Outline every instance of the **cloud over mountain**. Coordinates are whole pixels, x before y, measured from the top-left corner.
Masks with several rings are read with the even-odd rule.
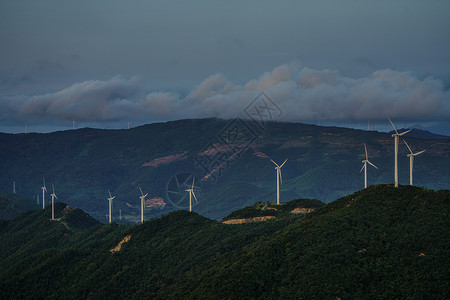
[[[343,77],[337,70],[316,70],[301,66],[298,62],[279,66],[255,79],[250,80],[242,85],[231,82],[223,74],[216,74],[208,77],[184,96],[170,91],[144,92],[149,89],[138,77],[126,78],[118,76],[105,81],[94,80],[77,83],[65,89],[52,93],[30,96],[10,97],[4,96],[0,99],[1,119],[13,121],[26,120],[77,120],[89,122],[111,122],[123,120],[139,120],[152,121],[199,117],[219,117],[224,118],[245,117],[244,108],[263,90],[283,111],[280,121],[308,121],[320,119],[334,121],[374,120],[385,119],[387,115],[397,119],[410,120],[444,120],[450,118],[450,91],[445,88],[441,80],[430,77],[420,79],[407,72],[400,72],[387,69],[379,70],[360,78]]]

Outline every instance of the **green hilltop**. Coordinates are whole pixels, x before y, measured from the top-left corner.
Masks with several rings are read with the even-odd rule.
[[[316,200],[300,199],[278,206],[262,202],[230,214],[225,220],[256,217],[267,211],[276,212],[269,221],[233,225],[209,219],[192,212],[179,210],[134,226],[112,224],[101,225],[80,210],[68,208],[66,204],[56,203],[57,221],[50,221],[50,209],[26,212],[14,219],[0,222],[0,264],[0,289],[4,299],[34,298],[95,299],[128,299],[139,298],[162,299],[224,299],[237,298],[292,299],[342,299],[365,298],[448,299],[450,295],[450,240],[449,231],[450,190],[437,191],[408,186],[377,185],[341,198],[326,205]],[[315,208],[312,212],[296,214],[290,212],[299,208]]]

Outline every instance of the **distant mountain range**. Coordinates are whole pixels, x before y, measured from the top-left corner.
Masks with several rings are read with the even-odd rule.
[[[450,136],[442,135],[433,133],[429,131],[420,129],[413,128],[412,130],[404,135],[406,137],[410,137],[422,139],[450,139]],[[402,132],[410,129],[402,128],[397,132]],[[396,133],[393,131],[388,132],[391,134]]]
[[[300,198],[309,198],[327,202],[362,189],[364,180],[360,171],[364,157],[364,142],[367,146],[369,159],[379,169],[369,168],[368,179],[369,185],[393,182],[394,164],[394,150],[393,139],[389,133],[334,127],[325,127],[295,123],[263,123],[245,122],[241,120],[197,119],[150,124],[126,130],[77,129],[44,134],[0,134],[0,188],[5,191],[12,190],[12,183],[16,182],[17,193],[32,199],[42,205],[42,185],[45,178],[49,192],[53,183],[58,200],[85,211],[102,222],[107,222],[109,189],[114,197],[112,219],[120,223],[136,223],[140,221],[140,188],[149,195],[146,199],[144,215],[146,220],[174,210],[189,208],[187,190],[195,177],[195,192],[199,202],[192,207],[195,212],[212,219],[221,219],[231,212],[258,202],[276,201],[276,171],[270,159],[279,162],[289,159],[282,169],[280,196],[282,202]],[[421,139],[405,136],[413,151],[427,150],[414,161],[414,184],[434,189],[450,189],[450,139]],[[402,142],[399,149],[399,184],[409,184],[409,162],[407,149]],[[49,204],[50,196],[47,192],[45,202]]]
[[[448,233],[450,206],[450,190],[437,191],[411,186],[376,185],[339,199],[327,205],[313,200],[301,199],[279,205],[261,202],[230,214],[225,220],[257,218],[268,221],[232,225],[208,219],[193,212],[179,210],[134,226],[103,225],[79,209],[74,209],[60,202],[56,203],[56,221],[50,220],[51,209],[26,212],[11,221],[0,221],[0,291],[3,299],[135,299],[363,299],[450,299],[448,280],[450,273],[450,237]]]
[[[18,215],[26,211],[40,209],[36,202],[29,198],[24,196],[11,193],[4,192],[0,192],[0,219],[5,220],[12,219]]]

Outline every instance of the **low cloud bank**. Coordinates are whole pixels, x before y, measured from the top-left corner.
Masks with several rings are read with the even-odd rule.
[[[242,85],[233,83],[220,74],[211,75],[184,96],[174,92],[161,91],[146,93],[146,87],[138,77],[126,78],[118,76],[106,81],[87,81],[75,84],[65,89],[52,93],[27,97],[12,96],[0,98],[0,120],[8,121],[39,120],[59,120],[63,121],[72,120],[88,122],[110,122],[135,120],[142,121],[172,120],[186,118],[215,117],[225,118],[246,117],[244,110],[262,90],[282,110],[279,120],[296,122],[322,120],[335,121],[385,120],[387,116],[397,119],[416,121],[437,121],[450,119],[450,91],[446,90],[442,81],[429,77],[424,79],[420,79],[407,72],[399,72],[391,70],[380,70],[361,78],[347,78],[332,70],[315,70],[293,63],[279,66]]]

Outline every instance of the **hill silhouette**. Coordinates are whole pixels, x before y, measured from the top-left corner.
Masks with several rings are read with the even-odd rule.
[[[280,214],[275,218],[265,222],[231,225],[221,223],[187,211],[176,211],[136,226],[99,225],[89,221],[84,214],[77,214],[75,219],[86,225],[67,228],[56,221],[49,221],[48,211],[27,212],[13,220],[2,222],[0,227],[1,257],[0,287],[3,297],[10,299],[27,298],[149,298],[156,299],[179,298],[206,299],[241,298],[302,298],[341,299],[352,298],[423,298],[444,299],[450,296],[448,281],[450,274],[449,226],[450,194],[448,190],[435,191],[407,186],[378,185],[352,194],[320,207],[308,214]],[[61,204],[58,209],[61,219],[65,205]],[[298,200],[286,206],[300,204]]]

